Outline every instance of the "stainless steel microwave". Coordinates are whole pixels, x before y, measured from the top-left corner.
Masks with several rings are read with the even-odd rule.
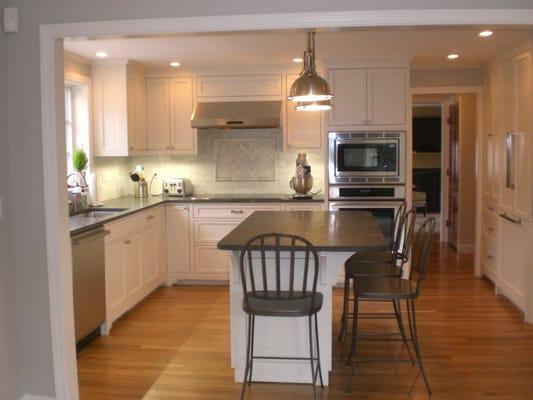
[[[384,131],[379,132],[328,132],[329,149],[328,172],[330,184],[362,183],[391,184],[405,184],[405,168],[406,148],[404,131]]]

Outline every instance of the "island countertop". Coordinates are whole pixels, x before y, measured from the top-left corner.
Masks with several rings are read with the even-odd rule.
[[[384,250],[387,246],[386,240],[374,217],[367,211],[286,211],[282,212],[276,211],[256,211],[218,242],[217,247],[222,250],[241,250],[249,239],[257,235],[276,232],[295,235],[303,237],[310,241],[318,251],[339,252],[354,251],[375,251]]]

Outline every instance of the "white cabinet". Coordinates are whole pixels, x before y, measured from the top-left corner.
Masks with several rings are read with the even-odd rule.
[[[190,235],[190,205],[168,205],[166,208],[166,226],[167,272],[166,283],[170,285],[176,282],[181,276],[189,274],[191,270],[191,263],[190,250],[191,246]]]
[[[165,240],[164,232],[165,224],[163,207],[156,207],[146,211],[126,217],[106,225],[106,229],[110,231],[110,235],[106,239],[105,251],[106,259],[106,327],[108,332],[113,322],[145,297],[157,287],[163,283],[166,273]]]
[[[170,145],[170,100],[168,79],[156,79],[150,78],[146,80],[147,95],[146,93],[147,103],[147,121],[148,143],[148,150],[168,150]]]
[[[322,118],[323,112],[308,112],[296,110],[296,103],[286,100],[285,103],[285,109],[286,117],[284,133],[286,149],[290,151],[299,150],[318,150],[322,148],[323,139]],[[286,77],[286,92],[288,93],[293,83],[300,75],[294,74],[288,74]]]
[[[328,80],[334,95],[333,107],[329,114],[329,125],[334,126],[357,125],[367,125],[367,73],[366,69],[358,68],[351,68],[347,69],[330,69],[328,72]]]
[[[234,98],[236,99],[246,97],[282,97],[282,74],[258,74],[256,75],[228,75],[206,76],[197,76],[196,81],[196,96],[203,101],[207,101],[211,98],[214,102],[218,98]]]
[[[191,78],[174,78],[169,81],[170,90],[170,142],[171,150],[180,151],[196,151],[196,130],[191,127],[191,117],[193,110],[193,90]]]
[[[183,154],[196,153],[196,130],[191,128],[190,120],[193,109],[193,91],[192,78],[185,77],[183,78],[150,78],[146,80],[147,96],[147,125],[148,149],[150,153]]]
[[[146,149],[145,99],[144,70],[142,66],[133,62],[101,62],[93,64],[92,69],[93,95],[93,139],[95,156],[127,156]]]
[[[507,61],[500,66],[501,72],[501,115],[500,134],[498,138],[498,150],[500,154],[499,175],[499,181],[501,185],[500,202],[500,210],[526,220],[531,220],[533,209],[533,177],[531,156],[533,149],[531,137],[532,133],[530,104],[531,80],[532,67],[530,53],[526,52]]]
[[[333,110],[329,112],[329,125],[333,127],[340,126],[382,126],[386,127],[397,126],[403,126],[407,125],[408,83],[407,68],[359,68],[345,67],[339,68],[335,67],[328,70],[328,79],[335,97]]]
[[[504,218],[500,218],[501,235],[499,251],[500,255],[498,266],[498,274],[497,285],[499,292],[509,298],[520,310],[525,311],[527,298],[527,285],[526,287],[528,269],[531,265],[531,228],[530,223],[522,221],[521,223],[513,222]]]

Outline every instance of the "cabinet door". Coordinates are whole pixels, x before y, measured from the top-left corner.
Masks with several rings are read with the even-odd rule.
[[[141,238],[140,234],[134,234],[124,240],[125,262],[125,290],[128,303],[128,308],[130,308],[143,298],[143,279],[141,245]]]
[[[146,150],[147,146],[146,123],[146,98],[145,79],[141,76],[133,74],[129,74],[127,84],[128,110],[128,128],[129,150],[132,151],[139,151]]]
[[[367,73],[368,75],[367,118],[372,125],[406,125],[407,97],[407,70],[396,68],[394,69],[390,68],[388,69],[369,69]]]
[[[106,309],[107,307],[106,317],[107,323],[110,324],[127,310],[128,306],[126,294],[125,279],[126,253],[123,241],[117,241],[106,245],[105,252],[106,278]]]
[[[161,268],[159,252],[159,243],[161,240],[159,233],[159,224],[157,222],[146,225],[141,234],[141,243],[142,265],[143,277],[144,293],[150,293],[153,289],[159,285],[159,281],[161,274],[160,268]]]
[[[128,156],[127,110],[127,92],[124,68],[119,69],[111,67],[95,67],[93,78],[93,133],[95,148],[95,156]]]
[[[330,69],[328,72],[328,80],[335,97],[333,102],[334,104],[333,108],[329,113],[329,126],[364,125],[368,124],[366,101],[367,85],[367,73],[365,69]]]
[[[190,272],[190,213],[189,206],[167,206],[166,211],[166,229],[168,278],[167,283],[171,284],[178,278],[179,274]]]
[[[146,100],[147,136],[148,150],[170,150],[170,125],[169,86],[168,79],[146,79]]]
[[[305,112],[296,110],[296,103],[289,101],[285,101],[286,111],[286,118],[285,135],[287,148],[291,150],[300,149],[318,149],[322,148],[322,112]],[[286,88],[288,94],[290,88],[299,75],[295,74],[287,75]]]
[[[515,62],[516,82],[516,151],[515,155],[516,159],[515,172],[515,213],[524,219],[531,220],[533,199],[532,195],[533,187],[533,162],[531,161],[533,150],[531,137],[532,133],[531,128],[531,66],[531,60],[528,52],[525,55],[518,57]]]
[[[196,142],[195,138],[196,130],[191,127],[191,117],[193,110],[193,97],[192,78],[177,78],[170,80],[170,145],[172,150],[177,150],[194,151]]]
[[[214,245],[194,245],[194,272],[199,274],[218,275],[225,279],[229,278],[230,260],[230,254],[226,251],[218,250],[215,243]]]

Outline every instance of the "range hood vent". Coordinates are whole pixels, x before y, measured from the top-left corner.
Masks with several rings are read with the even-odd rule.
[[[281,101],[240,101],[238,102],[199,102],[196,106],[191,118],[191,128],[246,129],[257,128],[279,128],[281,125],[280,121],[281,109]]]

